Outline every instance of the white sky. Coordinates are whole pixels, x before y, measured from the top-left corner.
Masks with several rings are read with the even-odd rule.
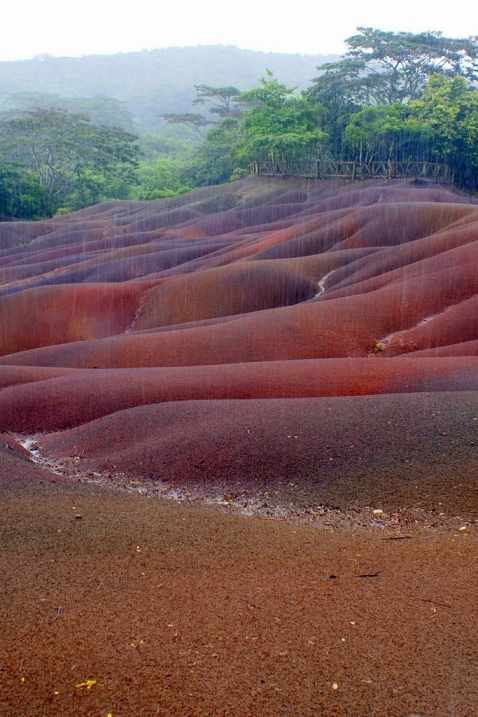
[[[437,2],[433,0],[399,0],[394,2],[383,0],[295,0],[166,0],[82,0],[74,3],[61,0],[8,0],[2,10],[2,37],[0,45],[0,60],[28,59],[41,54],[57,56],[78,56],[92,54],[109,54],[172,46],[231,45],[244,49],[306,54],[344,53],[344,39],[355,33],[358,26],[379,28],[383,30],[418,32],[438,29],[446,37],[467,37],[478,34],[478,6],[471,2],[465,10],[463,5]]]

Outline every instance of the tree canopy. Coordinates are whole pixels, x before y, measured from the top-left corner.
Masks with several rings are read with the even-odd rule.
[[[16,217],[31,220],[40,219],[49,215],[49,203],[44,189],[30,172],[21,169],[10,163],[0,160],[0,217]]]
[[[0,213],[34,218],[75,209],[107,199],[118,198],[152,199],[178,194],[196,186],[222,183],[247,175],[250,163],[268,161],[287,164],[291,172],[303,161],[326,159],[372,161],[434,161],[446,164],[460,186],[474,191],[478,186],[478,36],[465,39],[446,38],[439,32],[390,32],[361,26],[347,41],[348,50],[338,61],[319,67],[321,73],[305,91],[282,83],[269,69],[253,88],[242,92],[232,84],[197,83],[187,111],[161,113],[161,95],[149,103],[147,112],[163,119],[162,134],[150,133],[139,139],[131,132],[131,116],[123,102],[106,96],[64,98],[52,93],[20,92],[4,100],[0,123]]]
[[[430,129],[430,151],[435,161],[448,163],[454,170],[456,182],[473,190],[478,186],[478,91],[468,86],[463,76],[449,78],[434,74],[430,80],[422,96],[411,105],[411,115]]]
[[[478,37],[473,37],[462,39],[446,38],[439,32],[426,32],[415,34],[408,32],[388,32],[377,29],[360,27],[357,34],[345,40],[349,48],[342,60],[321,66],[322,74],[314,80],[316,93],[319,98],[327,95],[338,81],[342,93],[350,102],[359,105],[406,103],[419,98],[430,76],[437,73],[447,76],[462,76],[470,82],[478,80]]]
[[[287,163],[292,172],[294,165],[304,160],[329,159],[371,161],[438,161],[449,166],[457,182],[470,190],[478,185],[478,163],[476,159],[478,111],[477,104],[478,93],[473,84],[477,75],[477,39],[450,40],[435,32],[417,34],[387,32],[360,27],[358,34],[348,40],[349,50],[339,62],[326,66],[323,73],[306,92],[280,83],[269,70],[251,90],[240,93],[233,86],[219,87],[196,85],[196,105],[204,105],[209,115],[172,116],[171,121],[193,121],[205,132],[204,142],[184,170],[181,180],[183,186],[197,186],[228,181],[244,175],[251,163],[265,160]],[[205,131],[210,122],[214,128]]]
[[[303,97],[295,95],[295,88],[289,88],[279,82],[269,71],[267,77],[260,79],[258,87],[239,95],[238,101],[250,106],[244,113],[241,125],[241,134],[236,151],[238,158],[244,162],[264,159],[279,160],[297,160],[316,152],[318,146],[325,138],[325,134],[317,125],[313,107]]]
[[[416,160],[424,160],[428,159],[431,130],[427,124],[414,114],[409,107],[397,103],[393,105],[366,106],[359,112],[351,116],[350,121],[345,130],[345,143],[351,158],[361,161]]]
[[[232,118],[239,119],[242,115],[242,111],[237,102],[240,90],[233,86],[219,87],[215,87],[203,84],[195,85],[196,95],[193,105],[206,105],[210,114],[219,116],[221,119]]]
[[[111,182],[120,180],[132,183],[138,158],[138,150],[135,136],[119,128],[95,125],[86,114],[73,114],[61,109],[36,108],[27,110],[20,114],[0,121],[0,152],[4,159],[24,171],[30,172],[43,189],[52,212],[58,210],[73,192],[77,193],[82,186],[92,197],[101,195],[100,188],[106,178]]]

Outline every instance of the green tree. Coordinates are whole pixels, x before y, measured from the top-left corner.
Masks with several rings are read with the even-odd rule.
[[[345,139],[348,156],[361,161],[382,161],[393,160],[406,161],[422,159],[427,159],[429,154],[428,143],[431,132],[429,125],[416,116],[412,116],[409,106],[402,105],[398,103],[393,105],[368,106],[350,117],[350,122],[345,129]]]
[[[172,125],[184,125],[192,129],[204,140],[207,134],[207,128],[218,124],[227,119],[239,119],[242,115],[242,110],[237,100],[240,94],[239,90],[233,86],[221,87],[215,87],[203,84],[195,85],[196,97],[192,102],[193,105],[205,105],[206,114],[190,112],[180,113],[167,113],[160,116]]]
[[[237,88],[232,86],[220,87],[215,87],[203,84],[195,85],[196,93],[196,97],[193,101],[192,105],[206,105],[209,113],[219,116],[222,119],[232,118],[239,119],[242,115],[242,110],[237,101],[240,92]]]
[[[276,80],[272,73],[268,72],[267,77],[260,79],[259,86],[239,95],[238,100],[250,107],[244,113],[241,125],[241,136],[236,151],[236,155],[242,167],[255,160],[282,160],[288,161],[312,158],[327,138],[325,133],[317,126],[317,109],[303,97],[295,95],[295,88],[288,88]]]
[[[47,111],[52,109],[63,110],[69,113],[80,115],[88,115],[92,123],[96,125],[120,128],[124,130],[132,132],[134,128],[133,118],[127,107],[126,103],[105,95],[96,95],[92,97],[63,97],[57,94],[50,94],[38,92],[18,92],[8,96],[5,101],[5,119],[8,119],[8,114],[15,116],[34,110],[41,109]]]
[[[68,197],[82,185],[91,187],[95,184],[104,186],[108,182],[134,183],[134,171],[138,161],[138,150],[135,136],[118,128],[94,125],[87,115],[72,114],[60,109],[34,109],[0,122],[0,153],[8,161],[18,167],[34,174],[39,184],[43,187],[52,211],[56,211],[64,203],[68,204]]]
[[[202,140],[204,140],[207,133],[205,128],[217,123],[216,121],[211,119],[206,118],[202,113],[196,113],[187,112],[183,113],[168,113],[159,116],[171,125],[184,125],[197,133]]]
[[[326,65],[329,69],[326,74],[322,75],[320,85],[315,80],[313,85],[304,93],[304,97],[309,104],[315,108],[319,128],[329,137],[327,145],[331,156],[337,158],[342,157],[345,151],[345,128],[349,124],[351,116],[360,111],[361,106],[352,100],[349,93],[344,91],[344,82],[349,81],[347,76],[350,66],[350,62],[345,61]],[[357,87],[361,86],[362,80],[357,76]]]
[[[229,118],[223,121],[220,125],[209,132],[203,144],[196,152],[192,160],[185,169],[185,179],[192,186],[205,186],[225,183],[244,175],[236,164],[235,154],[241,130],[241,125],[237,120]]]
[[[186,179],[185,162],[183,158],[168,155],[164,155],[156,158],[153,163],[149,163],[141,161],[137,170],[138,184],[132,191],[132,198],[139,200],[149,200],[169,197],[181,194],[190,190],[191,186],[186,183]]]
[[[430,76],[437,73],[447,76],[463,76],[469,83],[478,80],[478,37],[471,37],[466,39],[444,38],[440,32],[425,32],[417,34],[406,32],[388,32],[377,29],[359,27],[357,34],[347,39],[348,50],[339,62],[326,64],[319,68],[323,74],[314,80],[315,86],[313,91],[321,101],[325,100],[332,89],[338,85],[346,101],[359,106],[382,104],[406,103],[420,97]]]
[[[47,196],[43,188],[31,173],[0,160],[0,216],[33,220],[48,217],[50,213],[50,208]]]
[[[194,147],[188,142],[182,139],[151,133],[146,133],[139,138],[137,143],[141,154],[141,162],[152,163],[157,159],[167,157],[181,158],[185,160],[190,158],[194,152]]]
[[[463,77],[446,78],[440,75],[435,75],[430,78],[428,85],[421,98],[410,105],[411,116],[429,127],[430,135],[430,152],[436,161],[448,163],[454,171],[456,182],[469,189],[476,189],[478,182],[478,91],[469,86]]]

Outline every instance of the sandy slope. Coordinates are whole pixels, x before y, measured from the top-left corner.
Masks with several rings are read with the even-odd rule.
[[[353,185],[254,178],[157,202],[112,202],[43,223],[0,223],[0,489],[2,496],[2,573],[0,651],[0,713],[9,717],[40,715],[289,715],[470,717],[478,711],[476,633],[476,548],[478,413],[478,204],[446,187],[374,181]],[[39,451],[63,477],[29,463],[17,439]],[[182,505],[155,498],[181,497]]]

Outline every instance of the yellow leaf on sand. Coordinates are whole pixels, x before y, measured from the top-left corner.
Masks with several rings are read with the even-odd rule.
[[[86,687],[86,689],[90,690],[93,686],[97,684],[97,680],[94,680],[90,679],[86,681],[75,685],[77,689],[81,689]]]

